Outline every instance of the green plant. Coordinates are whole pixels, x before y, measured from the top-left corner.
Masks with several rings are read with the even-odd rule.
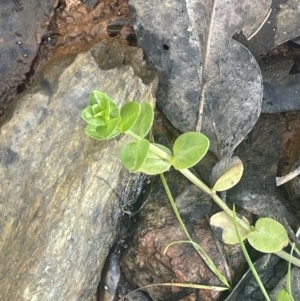
[[[291,250],[290,255],[288,266],[288,270],[286,284],[286,290],[281,290],[278,295],[276,299],[276,301],[294,301],[293,294],[292,296],[291,281],[291,260],[293,252],[295,247],[295,243],[293,243],[292,246]],[[300,229],[299,228],[296,234],[296,237],[298,237],[300,233]]]
[[[290,256],[281,250],[290,242],[285,228],[279,222],[270,218],[261,218],[251,227],[249,221],[243,217],[235,217],[234,213],[222,200],[217,193],[229,189],[239,182],[243,173],[243,165],[240,159],[236,157],[223,159],[213,167],[211,179],[213,184],[211,189],[188,170],[200,161],[205,155],[209,148],[209,140],[205,135],[195,132],[187,132],[178,137],[174,143],[172,151],[163,145],[152,142],[145,138],[149,133],[153,123],[154,111],[151,105],[146,102],[140,103],[133,101],[127,102],[119,109],[113,100],[105,94],[99,91],[93,91],[89,99],[90,105],[83,110],[82,117],[87,123],[86,132],[90,137],[100,140],[112,139],[120,134],[125,134],[132,138],[132,142],[125,144],[121,151],[121,161],[130,172],[141,172],[151,175],[161,174],[166,171],[172,166],[179,171],[217,203],[223,211],[211,216],[211,226],[223,228],[223,242],[231,244],[239,243],[239,238],[237,234],[237,230],[242,240],[248,239],[252,247],[262,252],[275,253],[289,261]],[[220,274],[199,245],[192,241],[181,220],[171,195],[168,191],[164,178],[162,177],[169,198],[174,211],[182,226],[188,238],[188,242],[193,245],[224,284],[229,287],[225,277]],[[299,260],[292,258],[292,262],[300,266]]]

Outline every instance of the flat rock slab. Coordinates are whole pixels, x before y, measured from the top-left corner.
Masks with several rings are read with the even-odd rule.
[[[90,300],[95,293],[103,264],[115,237],[118,221],[122,213],[122,206],[141,183],[140,176],[130,174],[123,169],[119,157],[120,148],[127,138],[123,137],[104,142],[92,140],[84,134],[85,123],[80,117],[81,111],[88,103],[89,93],[93,90],[101,90],[121,104],[128,100],[143,101],[147,100],[154,104],[154,96],[157,86],[157,78],[151,74],[152,81],[145,85],[140,77],[136,75],[131,65],[142,64],[142,49],[130,47],[129,51],[136,50],[135,61],[109,70],[101,70],[90,52],[81,53],[76,56],[69,56],[63,60],[52,62],[42,74],[40,81],[10,107],[11,112],[5,113],[5,120],[0,120],[1,129],[0,136],[0,195],[0,301],[21,300],[45,300],[49,301]]]

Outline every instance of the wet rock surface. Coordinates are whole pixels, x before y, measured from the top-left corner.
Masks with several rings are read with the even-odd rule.
[[[83,1],[64,0],[66,1],[50,0],[41,2],[33,0],[24,2],[20,1],[0,2],[1,21],[0,53],[0,116],[4,113],[10,102],[15,96],[28,88],[34,81],[43,66],[53,57],[57,58],[64,54],[77,53],[81,50],[88,50],[92,45],[101,40],[110,37],[116,37],[130,45],[135,45],[135,35],[129,24],[128,7],[127,0],[117,1],[110,0],[102,1],[89,0]]]
[[[30,1],[17,1],[1,1],[0,4],[0,88],[0,116],[2,115],[9,102],[13,99],[18,92],[22,92],[25,89],[24,84],[26,77],[26,73],[30,72],[32,62],[36,55],[39,45],[38,37],[43,35],[46,31],[45,26],[41,27],[42,23],[49,20],[57,1],[53,0],[40,1],[36,0]]]
[[[136,76],[131,65],[121,65],[111,70],[101,70],[90,52],[84,52],[77,55],[65,57],[60,61],[53,61],[41,75],[39,81],[15,102],[1,120],[0,173],[0,188],[1,192],[0,209],[0,262],[0,299],[4,301],[15,300],[79,300],[91,300],[95,294],[102,267],[117,232],[118,221],[122,213],[122,205],[136,193],[141,185],[140,175],[130,175],[124,171],[119,159],[119,152],[125,138],[104,142],[94,141],[84,134],[85,123],[80,118],[81,110],[87,105],[88,95],[92,90],[99,89],[111,96],[120,104],[129,99],[140,101],[146,99],[153,104],[158,79],[152,75],[148,85],[143,84],[142,78]]]

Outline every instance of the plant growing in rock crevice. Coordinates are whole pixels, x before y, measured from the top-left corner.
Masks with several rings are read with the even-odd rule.
[[[243,173],[243,165],[240,159],[236,157],[223,159],[214,166],[211,177],[212,188],[208,187],[187,169],[198,163],[205,155],[209,148],[209,139],[204,135],[197,132],[187,132],[178,137],[174,143],[172,151],[163,145],[152,142],[145,138],[148,134],[152,126],[154,117],[154,110],[148,102],[139,103],[134,101],[127,102],[119,109],[113,100],[105,94],[99,91],[93,91],[89,99],[90,105],[83,110],[82,117],[88,124],[85,132],[94,139],[103,140],[111,139],[121,134],[125,134],[132,138],[132,142],[125,144],[121,150],[121,161],[130,172],[141,172],[151,175],[161,174],[166,171],[172,166],[208,195],[221,207],[222,211],[212,216],[210,221],[212,226],[223,228],[222,240],[226,243],[235,244],[240,242],[239,237],[243,240],[247,239],[252,246],[259,251],[267,253],[274,253],[288,260],[290,256],[281,250],[290,242],[285,228],[279,222],[270,218],[261,218],[256,222],[255,226],[251,226],[247,219],[236,217],[234,213],[220,198],[217,193],[231,188],[239,182]],[[189,240],[211,269],[228,288],[227,279],[222,275],[197,243],[193,242],[185,228],[168,188],[163,175],[161,175],[162,180],[174,211]],[[300,266],[299,261],[293,257],[292,262]],[[233,221],[236,220],[236,228]]]

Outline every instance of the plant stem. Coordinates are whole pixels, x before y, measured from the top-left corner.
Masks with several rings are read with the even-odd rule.
[[[205,193],[211,197],[219,206],[222,210],[226,212],[233,219],[233,215],[232,211],[220,197],[207,186],[192,173],[187,169],[181,169],[183,170],[179,170],[182,174],[198,187]],[[154,153],[161,157],[163,159],[172,164],[172,156],[171,156],[164,151],[155,146],[153,143],[150,143],[150,150]],[[250,225],[244,220],[238,217],[237,218],[239,225],[249,232],[250,230]],[[138,141],[139,140],[143,139],[143,138],[139,136],[129,129],[125,134],[129,136],[133,139]]]
[[[300,260],[297,258],[293,256],[290,260],[290,258],[290,254],[282,250],[274,253],[275,254],[279,257],[287,261],[289,261],[289,259],[293,265],[294,264],[296,266],[300,267]]]
[[[172,208],[175,214],[176,218],[177,218],[182,229],[189,240],[190,241],[192,241],[192,239],[189,234],[185,226],[185,225],[182,220],[179,213],[172,195],[170,190],[168,186],[165,178],[163,174],[159,174],[165,190],[167,194],[169,200]]]
[[[150,150],[154,153],[158,155],[160,157],[168,162],[172,163],[172,156],[169,155],[169,154],[155,146],[153,143],[150,143]],[[144,139],[133,132],[134,131],[129,130],[124,134],[126,134],[132,138],[133,139],[137,141],[142,139]]]
[[[253,264],[245,246],[240,234],[240,232],[238,228],[237,220],[235,210],[235,204],[233,204],[233,221],[237,237],[243,253],[251,270],[253,275],[261,290],[264,296],[267,301],[271,301],[270,297],[269,297],[261,280]]]
[[[233,218],[233,212],[218,195],[214,192],[200,180],[192,173],[187,169],[182,169],[184,170],[178,170],[194,184],[207,194],[216,202],[218,206],[232,218]],[[250,230],[250,225],[244,220],[237,217],[237,220],[240,226],[242,226],[245,230],[249,232]]]
[[[159,174],[164,187],[166,192],[172,208],[179,223],[182,229],[187,237],[189,241],[193,246],[204,261],[207,265],[215,274],[220,280],[223,284],[230,288],[230,286],[227,281],[225,277],[221,274],[213,262],[200,245],[194,242],[190,236],[186,228],[184,223],[181,218],[170,190],[166,181],[164,174]]]

